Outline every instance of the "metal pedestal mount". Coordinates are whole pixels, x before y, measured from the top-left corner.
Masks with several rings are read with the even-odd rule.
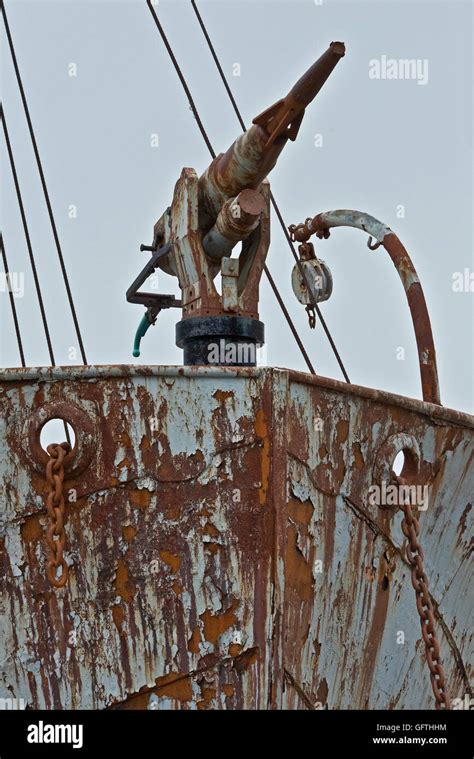
[[[261,321],[243,316],[230,316],[225,315],[217,317],[195,317],[178,322],[176,326],[176,343],[179,347],[184,349],[184,365],[203,365],[210,364],[236,366],[256,366],[256,349],[264,344],[264,325]]]
[[[268,181],[263,181],[258,190],[245,189],[222,206],[215,223],[203,237],[198,212],[199,178],[192,168],[184,168],[175,187],[172,204],[154,226],[154,245],[141,247],[153,251],[153,256],[127,293],[127,300],[149,306],[137,333],[134,355],[139,355],[139,342],[162,308],[182,307],[182,320],[176,324],[176,344],[184,350],[184,365],[205,365],[256,366],[256,349],[264,344],[264,325],[258,318],[259,285],[269,245],[270,190]],[[136,292],[140,286],[157,266],[164,271],[178,278],[182,294],[181,301],[172,296]],[[237,241],[243,241],[239,257],[229,257]],[[221,293],[217,289],[215,281],[220,271],[221,277]]]
[[[256,348],[264,344],[264,324],[258,320],[259,285],[269,245],[269,183],[263,182],[260,191],[245,189],[235,198],[224,203],[214,225],[203,238],[199,230],[198,198],[199,189],[197,176],[193,170],[185,169],[176,186],[170,214],[170,233],[172,246],[176,251],[176,259],[183,300],[183,318],[176,326],[176,344],[184,348],[184,365],[203,365],[256,366]],[[243,236],[242,249],[238,258],[229,257],[233,247]],[[221,270],[221,294],[216,287],[215,275]]]

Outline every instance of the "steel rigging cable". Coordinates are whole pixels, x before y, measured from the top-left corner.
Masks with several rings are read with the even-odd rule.
[[[39,306],[49,354],[51,365],[55,367],[55,361],[50,334],[45,311],[38,274],[29,232],[23,201],[20,188],[10,140],[2,102],[0,104],[0,115],[4,133],[10,165],[12,173],[20,212],[29,256]]]
[[[6,283],[8,289],[11,309],[20,357],[21,364],[23,368],[26,366],[22,342],[18,319],[16,309],[14,296],[12,290],[8,262],[2,233],[0,230],[0,245],[4,268]]]
[[[1,9],[8,41],[17,81],[23,105],[39,173],[55,243],[71,312],[83,363],[87,365],[87,360],[70,286],[62,252],[51,204],[36,140],[30,116],[29,110],[12,39],[3,0],[1,0]]]
[[[22,197],[12,149],[2,103],[0,103],[0,117],[2,124],[12,173],[19,207],[34,281],[42,320],[50,358],[51,365],[56,366],[49,329],[46,316],[36,264],[33,251]],[[22,367],[26,366],[15,305],[10,286],[9,289],[10,300],[19,350]],[[8,275],[9,271],[5,248],[3,240],[3,236],[0,231],[2,256],[6,275]],[[71,445],[69,430],[66,421],[63,422],[67,442]]]

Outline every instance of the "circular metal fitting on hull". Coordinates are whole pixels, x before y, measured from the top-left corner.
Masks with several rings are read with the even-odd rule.
[[[256,349],[264,344],[264,324],[258,320],[241,316],[224,316],[215,316],[195,317],[182,320],[176,324],[176,345],[184,350],[183,365],[244,366],[256,366]]]
[[[301,260],[301,264],[305,272],[306,277],[312,285],[317,296],[316,301],[318,303],[326,300],[330,297],[333,287],[332,275],[329,268],[325,262],[319,259],[313,258],[306,260]],[[311,302],[311,297],[306,283],[302,276],[298,265],[295,265],[292,272],[292,285],[294,293],[299,302],[308,306]]]
[[[54,401],[41,406],[33,415],[25,421],[21,441],[22,454],[31,466],[31,463],[37,471],[43,473],[50,457],[42,447],[40,437],[42,429],[49,420],[58,419],[70,425],[74,431],[75,441],[73,448],[64,459],[64,466],[69,479],[77,476],[87,468],[98,451],[98,436],[97,421],[91,410],[82,408],[73,403],[64,401]]]

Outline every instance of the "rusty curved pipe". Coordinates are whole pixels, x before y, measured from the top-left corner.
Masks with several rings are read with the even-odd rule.
[[[441,406],[436,354],[429,315],[423,291],[415,268],[407,251],[396,234],[382,222],[364,212],[342,209],[321,213],[299,225],[290,227],[290,233],[295,241],[306,242],[313,233],[322,238],[328,237],[330,228],[337,226],[349,226],[361,229],[377,240],[377,244],[384,247],[392,260],[404,287],[412,319],[417,344],[423,399],[424,400]]]

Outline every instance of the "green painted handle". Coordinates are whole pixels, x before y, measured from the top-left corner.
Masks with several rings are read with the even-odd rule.
[[[146,333],[151,324],[146,314],[142,318],[136,332],[134,341],[133,352],[133,357],[138,357],[140,354],[140,343],[142,338]]]

